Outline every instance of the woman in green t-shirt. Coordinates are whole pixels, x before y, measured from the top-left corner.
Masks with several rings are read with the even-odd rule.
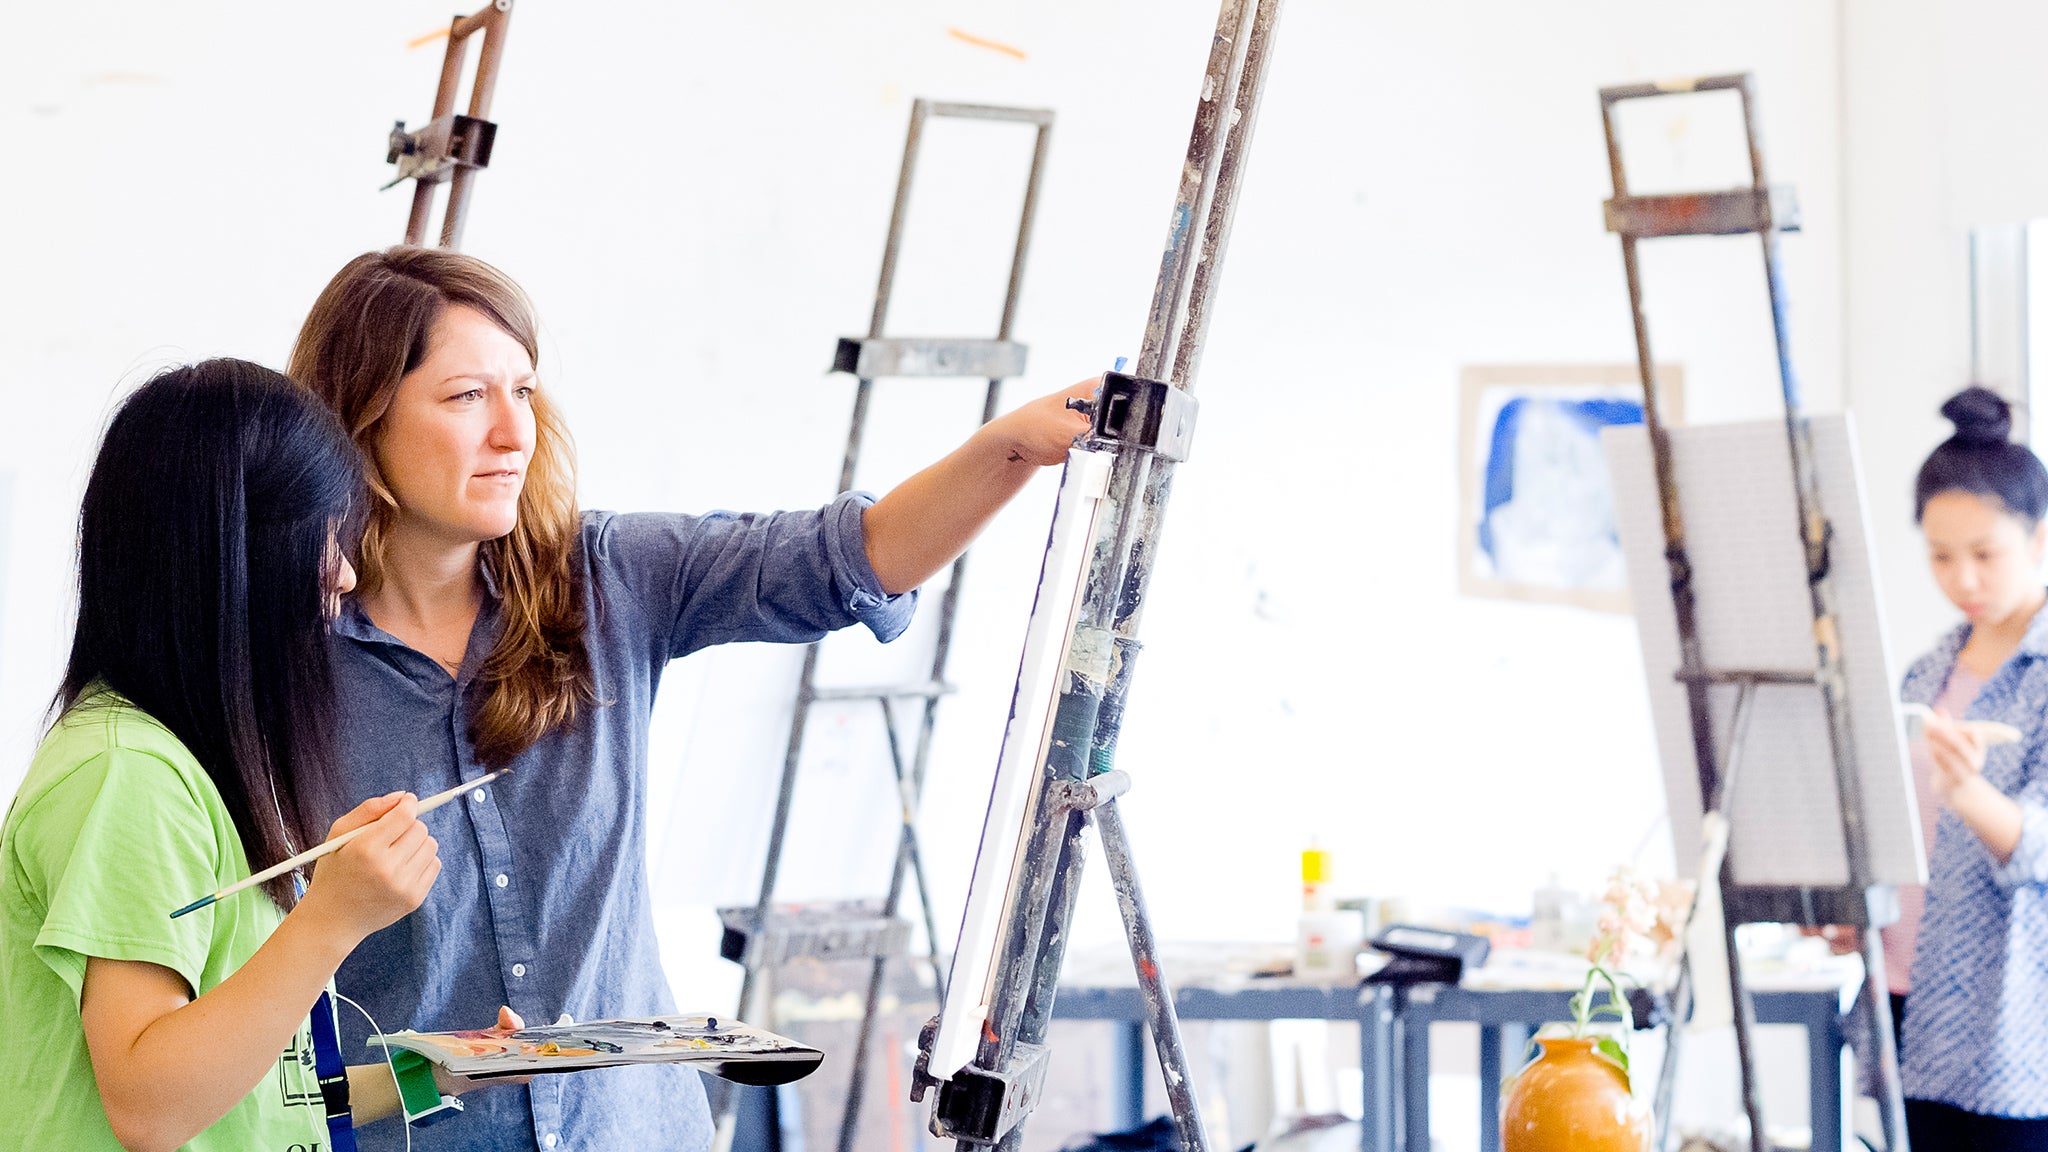
[[[328,836],[369,824],[370,831],[322,861],[299,899],[288,877],[174,920],[168,912],[324,839],[307,815],[331,802],[321,785],[337,779],[324,628],[355,576],[335,541],[356,539],[365,493],[356,451],[333,416],[282,375],[243,361],[215,360],[162,373],[130,396],[110,424],[87,487],[79,528],[79,601],[75,637],[52,724],[0,828],[0,1149],[221,1149],[317,1152],[330,1144],[307,1019],[339,963],[363,938],[417,908],[440,870],[436,844],[407,793],[369,799],[325,831]],[[382,1064],[367,1064],[347,1071],[357,1122],[394,1111],[397,1097]]]

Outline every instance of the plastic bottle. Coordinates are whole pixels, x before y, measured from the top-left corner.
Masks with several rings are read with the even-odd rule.
[[[1536,889],[1532,895],[1532,910],[1530,920],[1532,948],[1545,951],[1560,952],[1567,950],[1565,945],[1567,913],[1574,895],[1564,888],[1557,873],[1551,872],[1547,886]]]
[[[1356,976],[1356,958],[1363,942],[1363,918],[1357,910],[1337,910],[1332,881],[1331,855],[1312,840],[1310,847],[1301,853],[1302,903],[1296,942],[1295,973],[1298,978],[1309,980],[1335,979],[1348,980]]]

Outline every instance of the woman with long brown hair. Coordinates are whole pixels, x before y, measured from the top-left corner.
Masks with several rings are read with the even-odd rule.
[[[570,438],[536,376],[538,322],[524,293],[503,273],[475,258],[440,250],[396,248],[351,260],[324,289],[296,341],[289,372],[335,410],[363,453],[373,499],[356,588],[334,628],[348,793],[444,788],[491,767],[522,768],[464,800],[465,829],[441,840],[444,873],[419,914],[365,941],[337,980],[386,1026],[460,1028],[506,1003],[529,1020],[651,1015],[675,1011],[656,949],[644,862],[647,732],[654,691],[666,662],[710,645],[738,641],[808,642],[857,622],[887,641],[908,627],[916,587],[948,563],[1041,466],[1059,463],[1086,422],[1064,402],[1093,392],[1095,380],[1033,401],[981,428],[960,447],[880,499],[849,492],[819,510],[763,514],[618,514],[578,511]],[[706,1148],[711,1140],[708,1110],[696,1075],[673,1067],[641,1067],[542,1078],[526,1088],[480,1095],[463,1123],[417,1132],[415,1148]]]

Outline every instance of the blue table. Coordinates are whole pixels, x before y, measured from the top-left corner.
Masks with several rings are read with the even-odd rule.
[[[1176,1012],[1181,1020],[1226,1021],[1265,1021],[1286,1019],[1355,1020],[1360,1024],[1360,1065],[1364,1074],[1365,1148],[1370,1152],[1392,1152],[1396,1147],[1397,996],[1387,987],[1326,986],[1263,978],[1243,987],[1219,988],[1179,983],[1175,995]],[[1112,1130],[1128,1130],[1143,1124],[1146,1034],[1143,1001],[1134,982],[1129,986],[1090,983],[1060,984],[1052,1012],[1056,1019],[1109,1021],[1123,1025],[1115,1031],[1115,1063],[1118,1079]]]
[[[1347,1020],[1359,1023],[1364,1152],[1429,1152],[1429,1025],[1439,1022],[1472,1022],[1480,1029],[1480,1127],[1482,1152],[1499,1152],[1499,1099],[1483,1086],[1498,1083],[1520,1057],[1531,1031],[1542,1024],[1569,1020],[1570,991],[1472,988],[1426,984],[1399,991],[1382,986],[1325,986],[1286,979],[1218,977],[1216,966],[1168,950],[1161,963],[1176,988],[1175,1007],[1181,1020],[1250,1021],[1286,1019]],[[1753,994],[1759,1023],[1800,1025],[1807,1033],[1812,1152],[1842,1152],[1852,1094],[1841,1073],[1848,993],[1837,987],[1759,990]],[[1129,974],[1102,962],[1071,966],[1055,997],[1054,1018],[1116,1022],[1117,1129],[1129,1129],[1143,1122],[1146,1041],[1143,1002]]]
[[[1520,1059],[1532,1029],[1547,1023],[1569,1021],[1571,992],[1547,990],[1478,990],[1455,986],[1423,985],[1408,990],[1397,1010],[1404,1087],[1399,1107],[1406,1135],[1405,1152],[1429,1152],[1429,1024],[1437,1022],[1475,1022],[1480,1028],[1480,1127],[1482,1152],[1497,1152],[1500,1147],[1499,1096],[1485,1087],[1498,1084]],[[1841,989],[1755,990],[1752,995],[1759,1024],[1801,1025],[1807,1035],[1811,1152],[1843,1152],[1853,1095],[1842,1074],[1847,998]],[[1399,1145],[1388,1142],[1366,1147],[1390,1152]]]

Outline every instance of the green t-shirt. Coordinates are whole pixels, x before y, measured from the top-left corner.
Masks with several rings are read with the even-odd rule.
[[[0,1016],[7,1036],[0,1049],[0,1150],[119,1151],[100,1099],[78,1011],[88,957],[152,962],[181,974],[195,996],[205,994],[244,964],[279,925],[283,914],[262,892],[252,890],[172,921],[168,912],[249,873],[239,838],[213,782],[179,740],[151,717],[108,692],[74,706],[45,737],[0,829]],[[303,1024],[291,1046],[248,1096],[184,1147],[195,1152],[324,1152],[327,1140],[307,1026]]]

